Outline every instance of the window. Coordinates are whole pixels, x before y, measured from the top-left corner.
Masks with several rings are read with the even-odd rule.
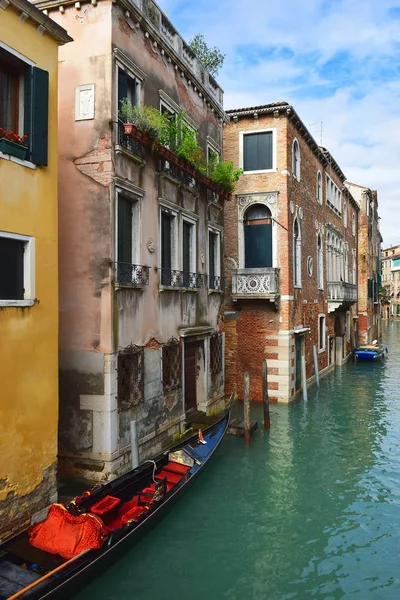
[[[140,265],[140,197],[133,194],[129,194],[126,190],[120,192],[117,188],[117,263],[117,282],[124,284],[129,284],[144,285],[148,283],[148,268]]]
[[[183,218],[182,225],[182,275],[183,279],[182,286],[186,288],[193,288],[197,287],[196,279],[196,274],[197,270],[196,265],[196,226],[194,222],[189,221],[185,218]]]
[[[169,211],[162,209],[161,214],[161,285],[175,287],[180,287],[179,275],[175,270],[175,255],[174,248],[176,244],[176,237],[175,233],[176,225],[176,215]]]
[[[324,287],[323,274],[323,256],[322,243],[322,239],[320,234],[318,234],[317,239],[317,271],[318,285],[318,289],[323,289]]]
[[[321,314],[318,317],[318,348],[319,352],[325,351],[326,324],[325,321],[325,315]]]
[[[127,99],[134,107],[140,103],[140,88],[141,82],[136,76],[131,73],[125,68],[121,66],[118,66],[118,110],[120,109],[122,99]]]
[[[247,268],[272,267],[273,263],[272,248],[273,250],[272,231],[272,217],[270,209],[266,206],[262,204],[252,204],[247,210],[244,216],[244,226],[245,258],[244,266]]]
[[[322,203],[322,176],[320,171],[319,170],[317,174],[316,189],[316,198],[319,203]]]
[[[119,411],[126,410],[138,405],[144,401],[144,348],[131,345],[118,353],[117,376],[118,392],[117,390],[118,407]]]
[[[301,287],[301,237],[299,223],[297,217],[294,222],[293,235],[293,251],[294,273],[294,285],[297,287]]]
[[[356,284],[356,250],[354,249],[352,249],[352,283],[355,284]]]
[[[341,197],[342,195],[339,189],[330,177],[326,174],[326,200],[328,205],[336,211],[341,213]]]
[[[351,329],[349,328],[351,327],[350,322],[351,324],[350,317],[350,311],[347,311],[346,314],[346,336],[347,340],[350,340]]]
[[[223,364],[223,338],[222,333],[215,332],[210,339],[210,370],[213,375],[222,372]]]
[[[270,171],[275,168],[274,145],[274,130],[265,130],[254,133],[241,133],[241,155],[240,160],[241,166],[245,172],[249,173],[263,171]]]
[[[28,149],[26,157],[37,165],[47,165],[48,143],[48,104],[49,76],[48,72],[29,64],[13,51],[0,42],[0,127],[8,133],[12,132],[21,137],[27,135],[26,143]],[[17,149],[11,147],[7,149],[3,148],[2,152],[15,156],[20,156]]]
[[[300,153],[299,144],[296,138],[293,140],[292,149],[292,173],[294,177],[298,180],[300,180]]]
[[[163,391],[164,393],[179,389],[181,382],[181,356],[180,345],[177,339],[172,338],[169,342],[162,347],[162,375]]]
[[[347,204],[345,201],[343,204],[343,223],[345,228],[347,228]]]
[[[222,288],[221,280],[220,261],[220,232],[209,230],[208,241],[208,255],[209,289],[214,290],[220,291]]]
[[[354,211],[352,214],[352,235],[355,236],[356,231],[355,216]]]
[[[34,302],[34,238],[4,232],[0,232],[0,306],[31,306]]]

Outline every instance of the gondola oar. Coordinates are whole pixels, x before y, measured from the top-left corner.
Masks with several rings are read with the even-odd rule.
[[[87,549],[82,552],[76,556],[68,560],[64,564],[60,565],[37,580],[36,580],[24,588],[20,590],[16,593],[9,597],[7,600],[15,600],[20,597],[24,594],[44,581],[49,578],[54,574],[60,571],[70,564],[83,556],[87,553],[91,551],[91,549]]]

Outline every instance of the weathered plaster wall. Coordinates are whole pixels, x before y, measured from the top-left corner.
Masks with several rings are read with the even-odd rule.
[[[31,307],[0,307],[0,409],[2,429],[0,448],[0,539],[22,528],[34,513],[49,504],[56,496],[55,466],[57,457],[58,369],[57,347],[58,341],[57,194],[57,42],[47,34],[39,36],[32,21],[20,22],[18,12],[10,7],[1,11],[1,38],[3,42],[49,72],[49,109],[48,166],[31,169],[0,158],[0,227],[2,231],[26,235],[35,237],[35,293],[38,303]]]

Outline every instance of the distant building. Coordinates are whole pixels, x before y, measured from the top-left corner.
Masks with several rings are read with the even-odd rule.
[[[302,388],[302,358],[306,363],[306,377],[308,384],[316,377],[312,350],[315,346],[319,372],[324,373],[347,360],[351,353],[356,335],[358,205],[344,184],[345,176],[329,152],[317,144],[292,106],[284,102],[226,111],[230,119],[224,130],[224,148],[225,158],[244,170],[232,202],[225,204],[225,257],[226,291],[225,304],[226,366],[226,392],[234,391],[239,397],[243,397],[243,377],[245,370],[250,373],[252,398],[260,401],[262,360],[267,358],[269,394],[271,400],[289,402]]]
[[[1,422],[0,463],[0,540],[5,540],[29,524],[31,519],[57,499],[56,473],[57,467],[58,379],[58,310],[57,119],[58,46],[71,41],[66,31],[25,0],[9,0],[0,3],[1,38],[0,43],[0,367]]]
[[[360,207],[359,222],[358,247],[358,332],[360,343],[369,343],[380,338],[380,313],[379,290],[381,286],[381,271],[380,258],[381,252],[380,248],[382,239],[379,229],[378,201],[377,192],[366,187],[349,182],[345,183]]]
[[[382,249],[381,254],[382,291],[384,291],[381,301],[382,305],[381,312],[383,319],[396,318],[400,318],[400,244]]]
[[[130,422],[137,421],[141,461],[154,454],[185,430],[188,410],[218,411],[224,403],[223,337],[220,331],[223,303],[221,268],[223,233],[223,197],[202,180],[182,169],[176,156],[167,159],[147,142],[141,142],[126,134],[118,113],[123,99],[155,108],[175,122],[181,109],[185,109],[184,123],[195,132],[206,155],[222,155],[223,91],[179,35],[168,18],[152,0],[86,1],[43,0],[34,3],[48,12],[55,21],[70,29],[75,41],[60,56],[59,158],[60,258],[60,472],[95,479],[113,477],[131,468]]]

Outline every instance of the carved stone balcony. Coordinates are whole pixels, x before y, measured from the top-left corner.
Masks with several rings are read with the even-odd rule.
[[[340,281],[338,282],[327,282],[328,294],[328,313],[334,312],[338,308],[345,305],[349,305],[354,304],[357,300],[357,285],[345,282]]]
[[[250,268],[232,270],[232,301],[258,299],[267,300],[276,303],[279,295],[279,269],[268,267]]]

